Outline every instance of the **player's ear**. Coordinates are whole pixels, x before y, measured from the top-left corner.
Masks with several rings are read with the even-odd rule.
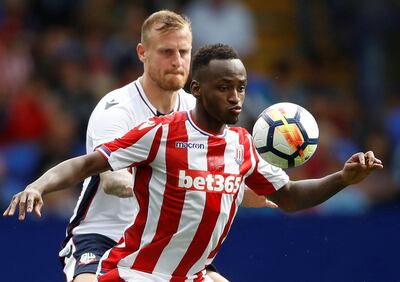
[[[136,50],[138,57],[143,64],[145,60],[145,48],[143,44],[142,43],[138,43],[137,48],[136,46]]]
[[[196,80],[192,80],[190,84],[190,87],[192,95],[196,98],[198,98],[200,95],[200,83]]]

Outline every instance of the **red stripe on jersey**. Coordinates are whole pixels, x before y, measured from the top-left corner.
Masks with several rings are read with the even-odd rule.
[[[175,141],[187,142],[188,138],[186,128],[182,123],[183,122],[174,122],[169,125],[167,142],[166,145],[166,185],[163,196],[163,201],[161,206],[160,215],[155,235],[151,243],[141,249],[136,258],[132,268],[151,273],[154,269],[161,254],[170,241],[172,237],[176,232],[178,228],[181,216],[186,191],[175,186],[179,168],[187,168],[188,164],[187,149],[177,148],[175,146]],[[179,156],[179,164],[176,160],[176,156]]]
[[[186,277],[170,277],[172,278],[168,281],[173,282],[185,282],[187,280]]]
[[[176,277],[171,277],[170,282],[184,282],[188,279],[185,277],[178,277],[174,276]],[[199,272],[197,275],[197,277],[193,279],[193,282],[200,282],[204,281],[204,276],[202,272]]]
[[[101,146],[105,149],[110,153],[111,153],[119,149],[124,149],[129,147],[136,143],[139,140],[152,129],[155,127],[155,122],[156,118],[153,118],[135,127],[129,131],[123,136]],[[104,155],[108,152],[103,152]]]
[[[251,149],[255,158],[256,162],[256,166],[254,170],[251,175],[248,176],[245,180],[246,185],[259,195],[268,195],[273,193],[277,191],[276,190],[273,185],[269,181],[269,180],[258,171],[258,167],[260,163],[260,160],[258,155],[254,146],[251,146]]]
[[[115,247],[111,250],[108,256],[101,264],[101,269],[104,273],[117,267],[118,261],[129,255],[139,249],[141,239],[146,223],[148,214],[149,192],[149,184],[152,173],[152,168],[146,164],[138,167],[136,174],[136,178],[133,189],[139,205],[139,210],[133,225],[132,225],[125,230],[123,237],[120,241],[119,244],[126,242],[125,247],[121,248]],[[162,136],[162,128],[160,127],[156,134],[156,135],[149,153],[148,161],[150,162],[154,159],[159,148],[161,136]]]
[[[221,200],[222,194],[206,192],[206,196],[205,207],[203,211],[203,215],[193,239],[186,252],[173,274],[173,276],[185,276],[190,269],[200,258],[208,246],[220,212],[221,206]],[[208,142],[208,150],[207,155],[208,171],[214,174],[223,173],[225,167],[224,160],[224,156],[226,145],[225,139],[216,137],[209,137]]]
[[[125,282],[119,275],[118,269],[113,269],[115,270],[110,271],[107,273],[98,277],[97,280],[99,282]]]

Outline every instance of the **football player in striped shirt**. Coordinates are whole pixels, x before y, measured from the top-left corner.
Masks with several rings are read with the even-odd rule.
[[[193,110],[179,112],[166,116],[152,118],[134,128],[122,137],[98,147],[95,152],[65,161],[51,169],[25,189],[46,189],[53,190],[78,183],[87,177],[112,169],[136,168],[138,172],[133,187],[137,201],[131,208],[137,210],[134,221],[126,228],[119,244],[105,253],[98,269],[98,281],[211,281],[204,269],[214,259],[227,235],[243,196],[245,184],[258,194],[267,196],[282,209],[289,212],[305,209],[322,203],[347,186],[361,181],[374,170],[383,168],[382,162],[374,156],[372,151],[357,153],[350,157],[341,170],[319,179],[291,181],[284,171],[270,165],[260,158],[252,142],[251,136],[245,129],[227,126],[237,122],[242,108],[247,80],[245,67],[234,50],[228,46],[219,44],[203,47],[193,58],[191,92],[197,100]]]
[[[137,53],[144,66],[143,75],[134,81],[105,95],[98,104],[92,113],[88,124],[86,146],[87,153],[93,152],[96,147],[120,137],[129,130],[150,117],[158,116],[176,111],[188,110],[193,108],[195,104],[195,98],[182,89],[188,78],[191,57],[192,39],[191,25],[188,18],[170,11],[164,10],[153,13],[143,22],[141,43],[137,45]],[[132,208],[137,200],[132,191],[132,184],[137,170],[129,171],[125,169],[115,172],[110,171],[87,178],[84,182],[83,187],[72,217],[66,231],[66,235],[60,255],[63,266],[63,270],[67,281],[86,282],[94,279],[98,263],[104,252],[114,246],[122,235],[126,226],[131,223],[136,213]],[[39,215],[43,203],[42,194],[50,192],[45,190],[34,191],[26,190],[16,195],[13,200],[11,208],[4,214],[11,216],[19,205],[19,219],[24,219],[26,207],[28,212],[34,211]],[[250,190],[246,190],[244,203],[248,206],[271,206],[268,202],[257,196]],[[227,281],[214,271],[211,275],[220,282]]]

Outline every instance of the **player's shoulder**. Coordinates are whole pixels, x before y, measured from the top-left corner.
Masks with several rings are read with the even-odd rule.
[[[135,103],[129,103],[138,95],[137,92],[138,92],[135,87],[135,81],[113,90],[107,93],[99,102],[97,106],[98,108],[106,110],[111,108],[114,107],[126,107]]]
[[[138,104],[133,100],[135,95],[133,91],[134,85],[134,81],[128,84],[117,89],[113,90],[108,93],[100,100],[91,114],[88,125],[88,128],[91,128],[92,126],[108,124],[125,124],[129,128],[132,119],[135,111],[133,107]]]
[[[241,143],[245,144],[252,143],[252,138],[250,133],[245,128],[241,127],[228,127],[228,133],[226,136],[226,138],[230,138],[239,139]]]
[[[150,119],[157,123],[166,124],[170,125],[171,124],[182,122],[186,121],[188,118],[188,112],[186,111],[177,111],[179,112],[174,112],[168,115],[158,116],[153,117]]]
[[[238,134],[245,136],[249,135],[251,134],[247,131],[248,130],[242,127],[228,127],[228,131],[229,130]]]

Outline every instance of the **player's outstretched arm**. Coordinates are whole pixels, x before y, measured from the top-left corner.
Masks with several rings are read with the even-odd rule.
[[[240,207],[251,208],[277,208],[278,206],[274,203],[266,198],[266,196],[257,194],[252,190],[246,186],[245,189],[243,199],[241,204]]]
[[[93,152],[93,153],[67,160],[50,169],[35,181],[27,186],[25,190],[13,196],[11,202],[3,214],[3,216],[13,216],[17,208],[19,209],[19,220],[24,220],[25,218],[26,212],[31,213],[33,210],[37,216],[41,217],[41,209],[43,205],[42,195],[54,191],[61,190],[76,184],[90,176],[110,169],[108,162],[97,152]]]
[[[103,185],[104,192],[107,194],[116,196],[122,198],[127,198],[133,196],[132,178],[132,174],[126,169],[116,171],[107,171],[99,175],[102,181]]]
[[[376,169],[383,169],[382,161],[374,157],[372,150],[365,153],[357,153],[345,162],[343,169],[337,172],[319,179],[312,179],[296,181],[291,181],[281,189],[269,196],[270,200],[277,204],[279,207],[288,212],[293,212],[313,207],[327,200],[347,186],[361,181],[367,177],[370,173]]]

